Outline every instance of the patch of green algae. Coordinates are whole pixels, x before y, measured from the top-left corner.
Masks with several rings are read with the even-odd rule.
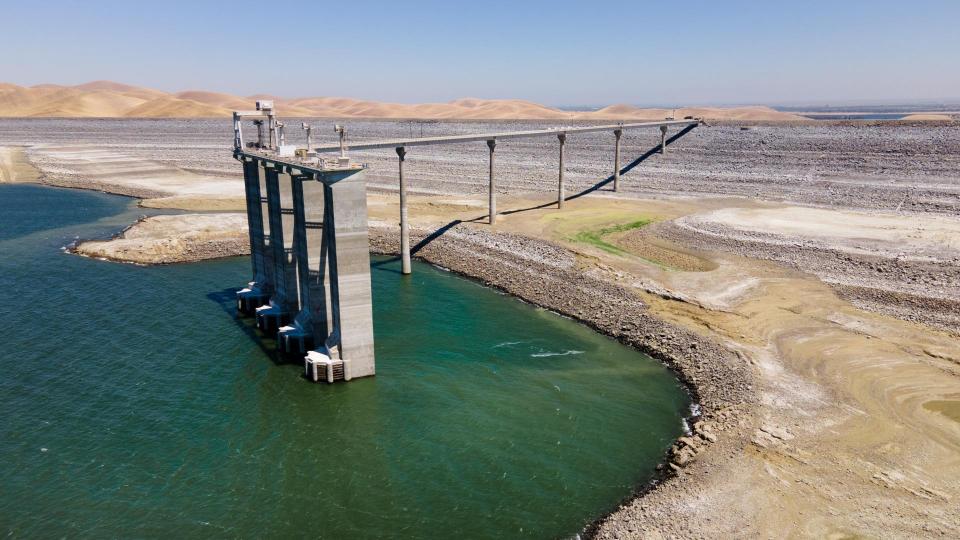
[[[571,239],[576,242],[590,244],[609,253],[617,255],[628,255],[629,253],[621,248],[606,241],[603,237],[616,233],[620,233],[640,228],[645,226],[653,221],[650,219],[643,219],[631,222],[598,229],[581,231],[576,233]]]

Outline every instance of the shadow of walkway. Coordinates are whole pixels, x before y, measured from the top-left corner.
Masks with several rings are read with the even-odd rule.
[[[412,247],[410,252],[411,257],[435,240],[462,223],[467,222],[473,222],[486,221],[490,214],[485,214],[469,220],[456,219],[437,229]],[[659,153],[660,145],[656,145],[637,158],[621,168],[620,172],[621,176],[629,172],[651,157]],[[574,200],[600,190],[605,186],[612,183],[615,175],[611,175],[582,191],[566,197],[565,201]],[[499,215],[509,215],[548,208],[557,205],[556,201],[549,201],[538,205],[524,208],[501,211]],[[691,124],[665,140],[665,145],[669,146],[697,127],[699,124]],[[373,264],[374,267],[380,267],[398,261],[401,257],[394,257]],[[384,268],[383,270],[401,273],[397,270]]]
[[[629,172],[651,157],[660,153],[658,144],[640,156],[620,169],[621,176]],[[566,201],[574,200],[600,190],[605,186],[612,183],[615,175],[611,175],[590,187],[582,191],[569,196],[564,199]],[[555,200],[535,206],[526,208],[516,209],[501,212],[500,215],[508,215],[528,211],[547,208],[556,204]],[[696,123],[687,126],[669,138],[665,140],[665,145],[669,146],[697,127]]]

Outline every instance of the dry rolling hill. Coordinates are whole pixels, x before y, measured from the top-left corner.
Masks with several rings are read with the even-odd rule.
[[[74,86],[44,84],[27,87],[0,82],[0,117],[100,117],[163,118],[228,117],[232,110],[250,109],[255,99],[274,99],[278,112],[289,117],[319,117],[412,119],[489,120],[504,119],[527,120],[659,120],[671,115],[680,118],[688,116],[722,120],[773,121],[800,120],[799,116],[762,107],[654,109],[620,105],[613,105],[593,112],[578,112],[564,111],[524,100],[464,98],[445,103],[405,104],[380,102],[338,97],[308,97],[289,99],[265,95],[243,97],[222,93],[194,90],[171,93],[108,81],[96,81]]]

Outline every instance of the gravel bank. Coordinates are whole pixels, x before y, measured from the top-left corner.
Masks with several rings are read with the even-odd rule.
[[[960,207],[960,124],[853,123],[823,121],[795,124],[701,126],[671,145],[666,156],[654,155],[623,177],[622,191],[627,195],[673,197],[726,195],[836,207],[958,214]],[[85,144],[204,174],[239,177],[239,169],[228,153],[232,133],[228,120],[0,119],[0,144]],[[452,146],[418,147],[408,153],[406,168],[412,190],[443,193],[480,193],[486,187],[487,147],[483,143]],[[501,192],[543,191],[555,188],[556,139],[542,138],[500,142],[497,147],[498,186]],[[556,122],[439,122],[348,120],[342,121],[348,128],[348,141],[531,129],[557,126]],[[568,191],[585,189],[612,174],[613,136],[605,132],[570,136],[566,149]],[[374,185],[395,189],[396,155],[389,150],[354,152],[355,157],[370,164]],[[623,164],[643,154],[657,142],[659,134],[655,131],[628,131],[623,140]],[[335,144],[333,129],[315,129],[316,144]],[[290,133],[291,141],[299,141],[298,133]],[[318,121],[332,125],[336,119]]]
[[[636,293],[612,283],[602,268],[582,266],[573,253],[551,243],[515,235],[485,231],[459,224],[425,245],[415,254],[426,261],[470,277],[534,304],[572,318],[664,362],[686,384],[699,408],[699,415],[692,417],[691,433],[677,441],[668,453],[668,465],[654,484],[637,487],[637,496],[644,495],[680,501],[675,485],[685,485],[689,488],[710,465],[697,459],[701,451],[716,443],[725,455],[746,445],[756,422],[753,412],[757,397],[754,368],[743,358],[712,339],[689,331],[651,316],[646,305]],[[627,501],[620,509],[584,530],[588,536],[609,536],[609,531],[628,530],[637,519],[636,508]],[[397,255],[399,241],[396,228],[375,226],[370,229],[371,250],[379,254]],[[648,515],[661,527],[670,528],[668,515]],[[412,243],[421,243],[429,231],[415,230],[410,233]]]

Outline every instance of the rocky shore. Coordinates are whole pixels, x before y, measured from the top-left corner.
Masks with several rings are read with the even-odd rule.
[[[673,484],[696,482],[697,475],[684,474],[685,469],[692,466],[701,452],[719,441],[725,451],[734,452],[743,448],[756,426],[753,406],[758,400],[755,384],[756,368],[742,356],[725,347],[714,339],[669,323],[650,314],[647,305],[637,293],[611,282],[615,278],[608,269],[585,264],[573,253],[553,243],[511,234],[493,233],[462,225],[449,229],[440,237],[427,241],[428,230],[413,230],[410,241],[421,244],[416,257],[472,278],[534,304],[572,318],[664,362],[687,386],[696,404],[696,413],[690,419],[690,433],[677,441],[668,452],[666,464],[655,482],[637,487],[636,495],[669,497],[674,493]],[[627,532],[637,518],[620,516],[629,506],[624,506],[620,511],[584,528],[586,537],[610,537],[618,532]],[[379,254],[396,255],[399,238],[397,228],[380,226],[370,228],[371,250]]]

